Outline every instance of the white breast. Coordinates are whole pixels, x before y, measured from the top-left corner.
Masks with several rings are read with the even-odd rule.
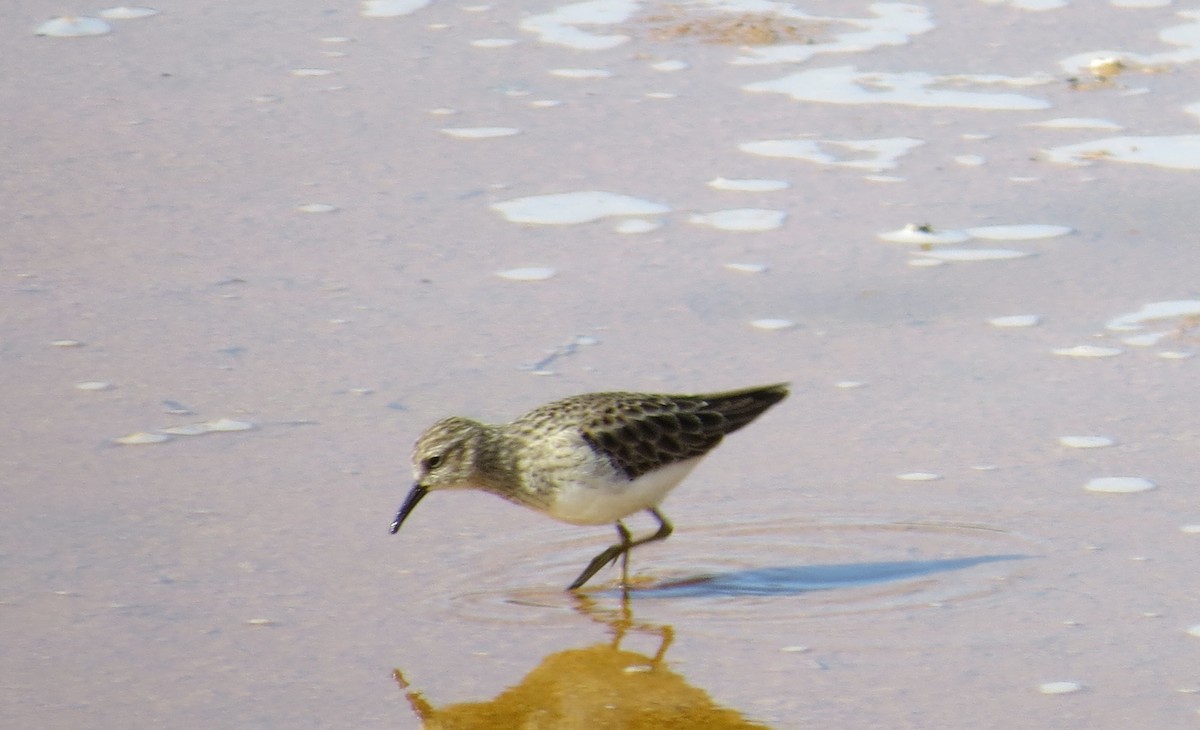
[[[697,457],[669,465],[647,473],[631,481],[599,475],[590,475],[566,481],[559,481],[555,498],[548,510],[551,516],[568,523],[580,525],[609,524],[641,510],[656,506],[696,467],[702,457]]]

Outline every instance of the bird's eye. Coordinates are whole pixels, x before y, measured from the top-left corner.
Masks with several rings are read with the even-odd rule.
[[[430,470],[438,468],[443,462],[443,457],[440,455],[434,455],[427,458],[424,463],[426,470]]]

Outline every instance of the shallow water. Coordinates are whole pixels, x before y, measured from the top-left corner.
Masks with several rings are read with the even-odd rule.
[[[1174,2],[774,3],[463,5],[423,1],[158,7],[159,15],[72,9],[107,19],[104,35],[48,38],[36,31],[62,7],[21,0],[0,7],[0,105],[9,121],[0,196],[8,225],[0,256],[0,368],[6,384],[6,525],[0,532],[0,712],[10,727],[419,727],[422,719],[482,728],[545,720],[558,727],[635,727],[642,723],[719,727],[1192,727],[1200,716],[1200,591],[1196,590],[1200,278],[1197,228],[1200,13]],[[425,426],[451,412],[502,421],[558,396],[593,390],[703,391],[791,379],[793,396],[715,452],[663,506],[677,533],[633,554],[634,589],[626,601],[606,569],[580,598],[561,591],[614,532],[564,526],[482,494],[440,494],[424,502],[394,538],[385,529],[408,486],[408,447]]]

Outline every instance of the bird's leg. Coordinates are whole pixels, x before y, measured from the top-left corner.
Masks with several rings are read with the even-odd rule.
[[[616,522],[616,526],[621,539],[620,543],[612,545],[594,558],[574,582],[567,589],[574,590],[580,588],[600,569],[606,565],[613,563],[619,557],[623,558],[622,583],[623,588],[628,586],[628,553],[634,547],[651,542],[665,539],[673,532],[673,527],[655,507],[646,509],[659,521],[660,527],[653,535],[637,540],[632,540],[629,531],[620,521]]]
[[[660,528],[653,535],[634,542],[630,547],[645,544],[651,542],[665,539],[671,535],[673,531],[673,527],[659,511],[655,508],[648,508],[648,510],[660,523]]]
[[[618,531],[621,536],[621,543],[623,550],[621,553],[622,567],[621,586],[623,590],[627,590],[629,585],[628,575],[629,550],[632,546],[631,535],[621,522],[617,522]]]
[[[567,589],[574,590],[579,588],[583,585],[600,569],[614,562],[623,555],[635,544],[631,539],[631,535],[621,522],[617,520],[616,527],[622,542],[611,546],[595,557],[573,583]]]

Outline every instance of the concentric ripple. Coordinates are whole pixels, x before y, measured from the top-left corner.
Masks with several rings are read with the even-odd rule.
[[[897,522],[827,519],[807,523],[790,520],[748,521],[703,525],[691,524],[666,543],[634,550],[631,566],[633,611],[650,606],[682,611],[692,618],[741,621],[752,615],[755,621],[883,612],[923,605],[943,605],[975,599],[998,592],[1038,551],[1032,539],[987,525],[951,522]],[[506,553],[513,559],[488,576],[490,583],[515,587],[459,592],[451,601],[451,610],[465,618],[493,623],[557,623],[577,609],[577,600],[563,588],[589,560],[609,543],[592,537],[534,540]],[[620,599],[619,567],[602,570],[584,591],[599,600]],[[558,583],[547,583],[548,575],[558,579]]]

